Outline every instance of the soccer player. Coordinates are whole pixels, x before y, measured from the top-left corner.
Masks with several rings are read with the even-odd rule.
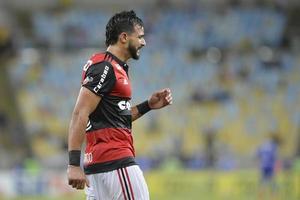
[[[265,195],[269,195],[268,192],[271,192],[271,196],[276,194],[276,186],[274,178],[275,172],[275,166],[278,158],[278,147],[280,143],[280,140],[276,134],[271,134],[269,139],[265,141],[258,147],[257,154],[258,160],[259,158],[260,166],[261,180],[259,194],[262,199]]]
[[[149,99],[135,106],[131,106],[130,102],[131,98],[131,84],[128,74],[129,67],[126,62],[131,58],[138,59],[140,55],[140,49],[146,45],[144,37],[144,28],[142,20],[136,16],[135,11],[124,11],[114,15],[108,22],[106,29],[106,44],[107,48],[106,52],[94,54],[83,68],[82,80],[82,84],[72,116],[69,128],[68,148],[69,154],[69,163],[67,173],[69,185],[77,189],[83,189],[87,184],[86,192],[88,200],[149,200],[149,192],[141,170],[135,161],[135,151],[133,145],[133,139],[131,130],[132,122],[151,110],[162,108],[173,103],[170,88],[163,89],[152,94]],[[84,172],[80,167],[80,150],[85,137],[86,139],[86,146],[84,160]]]

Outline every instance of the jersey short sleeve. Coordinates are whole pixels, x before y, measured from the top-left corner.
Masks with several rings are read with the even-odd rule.
[[[103,96],[111,91],[115,84],[116,80],[116,79],[113,68],[111,64],[107,62],[100,62],[102,63],[97,63],[90,66],[87,70],[85,78],[83,81],[82,86],[85,87],[91,91],[99,96]]]

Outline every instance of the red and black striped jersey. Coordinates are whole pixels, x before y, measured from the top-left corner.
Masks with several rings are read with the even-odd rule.
[[[90,115],[86,130],[86,146],[84,162],[84,169],[86,174],[90,174],[109,171],[122,167],[130,166],[135,164],[134,158],[135,154],[131,129],[132,120],[131,117],[131,107],[130,103],[131,97],[131,86],[128,74],[128,65],[109,52],[94,54],[83,68],[82,79],[82,86],[85,87],[97,95],[101,96],[101,100],[94,111]]]

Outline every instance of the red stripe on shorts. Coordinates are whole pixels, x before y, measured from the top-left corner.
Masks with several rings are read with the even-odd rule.
[[[126,177],[127,177],[127,181],[128,181],[131,193],[132,199],[132,200],[136,199],[134,197],[134,195],[131,184],[128,173],[126,166],[124,169],[125,169]]]
[[[118,177],[122,188],[122,192],[124,196],[124,199],[127,200],[124,188],[123,182],[122,182],[120,174],[119,169],[117,169]]]

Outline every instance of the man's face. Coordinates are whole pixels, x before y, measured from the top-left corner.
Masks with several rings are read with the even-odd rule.
[[[140,55],[140,50],[144,45],[145,47],[146,43],[144,37],[144,29],[143,27],[139,25],[136,25],[135,24],[133,33],[131,33],[129,37],[128,50],[130,54],[130,56],[134,59],[139,59]]]

